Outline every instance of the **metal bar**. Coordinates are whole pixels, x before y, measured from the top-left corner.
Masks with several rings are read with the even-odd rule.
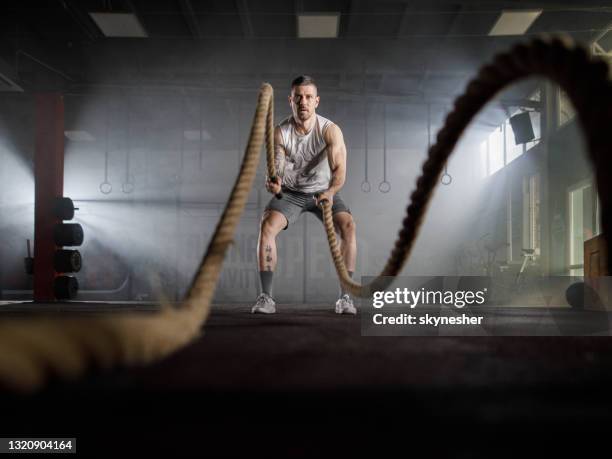
[[[501,127],[502,127],[503,147],[503,163],[504,167],[508,164],[507,161],[507,149],[506,134],[507,136],[506,127],[506,123],[504,122]]]
[[[415,8],[414,2],[406,2],[398,27],[395,34],[396,38],[399,38],[403,36],[405,31],[407,27],[408,20],[410,16],[410,13],[414,12]]]
[[[251,17],[246,0],[236,0],[236,5],[242,26],[243,31],[245,38],[254,38],[254,29]]]
[[[63,72],[40,60],[28,53],[20,49],[16,53],[16,55],[22,55],[37,63],[43,67],[55,73],[72,82],[77,81]]]
[[[193,6],[190,0],[179,0],[179,4],[184,17],[187,24],[194,38],[199,39],[203,37],[197,18],[194,11]]]
[[[104,37],[103,35],[88,14],[84,12],[79,8],[78,3],[72,0],[59,0],[62,6],[67,13],[91,42]]]

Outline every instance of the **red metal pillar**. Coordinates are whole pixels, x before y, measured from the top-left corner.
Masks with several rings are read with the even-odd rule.
[[[35,213],[34,258],[34,301],[55,301],[53,286],[56,274],[53,265],[53,259],[56,248],[53,237],[53,231],[55,224],[62,222],[54,215],[54,206],[55,198],[63,196],[64,162],[64,108],[63,97],[57,93],[36,95],[36,143],[34,171],[35,183]]]

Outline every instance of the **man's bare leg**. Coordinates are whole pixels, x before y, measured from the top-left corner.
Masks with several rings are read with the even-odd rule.
[[[271,313],[275,312],[275,304],[272,298],[272,287],[273,273],[276,267],[277,261],[276,237],[281,230],[287,226],[287,219],[279,212],[272,210],[266,210],[263,215],[261,222],[257,248],[259,273],[261,284],[261,293],[255,305],[252,309],[252,312]]]
[[[340,246],[344,261],[348,271],[352,273],[355,269],[356,263],[357,249],[355,223],[350,213],[346,212],[338,212],[333,217],[335,229],[340,234],[341,246]]]
[[[258,252],[258,267],[260,271],[274,271],[277,263],[277,251],[275,238],[282,230],[287,225],[287,221],[284,215],[277,211],[271,210],[266,210],[263,215],[261,222],[257,248]]]
[[[344,262],[348,272],[351,277],[355,269],[356,263],[357,248],[355,224],[351,214],[347,212],[338,212],[333,217],[335,229],[340,234],[340,247]],[[341,287],[340,298],[336,303],[336,313],[346,313],[355,314],[356,310],[347,292]]]

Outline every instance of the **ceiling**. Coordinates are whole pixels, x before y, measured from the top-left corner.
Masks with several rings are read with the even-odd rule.
[[[314,73],[324,88],[345,93],[373,91],[378,94],[401,97],[453,96],[460,92],[478,67],[493,54],[524,37],[492,37],[487,34],[503,9],[544,8],[543,12],[528,31],[527,35],[564,32],[587,44],[612,23],[612,5],[599,1],[539,1],[535,2],[363,0],[303,0],[294,2],[283,0],[81,0],[25,1],[3,3],[0,55],[8,62],[18,62],[25,88],[40,85],[39,73],[54,78],[65,88],[102,83],[172,84],[187,87],[225,89],[252,89],[254,79],[282,80],[286,85],[286,74]],[[134,13],[144,26],[149,38],[130,39],[105,38],[88,13],[101,11]],[[339,35],[337,39],[296,39],[296,14],[301,12],[340,12]]]
[[[327,113],[346,119],[363,117],[362,103],[370,103],[371,109],[380,111],[379,102],[420,106],[411,110],[403,110],[401,117],[423,118],[427,104],[434,104],[432,117],[439,121],[479,68],[496,53],[519,41],[544,33],[566,33],[586,45],[612,25],[612,5],[601,1],[501,1],[319,0],[215,0],[22,0],[2,4],[0,19],[0,58],[5,66],[13,66],[16,82],[27,92],[52,89],[71,94],[110,92],[122,98],[127,94],[219,95],[219,108],[231,114],[241,107],[239,103],[243,97],[251,107],[254,94],[262,81],[269,81],[283,95],[294,75],[305,73],[315,76],[327,104]],[[90,12],[129,12],[137,16],[148,34],[147,38],[106,38],[92,19]],[[335,12],[340,14],[338,39],[300,39],[296,37],[296,15],[301,12]],[[489,31],[503,10],[541,8],[543,12],[523,36],[488,36]],[[510,101],[522,101],[534,91],[534,83],[528,81],[505,92],[503,96]],[[487,130],[504,116],[503,112],[495,115],[487,114]]]

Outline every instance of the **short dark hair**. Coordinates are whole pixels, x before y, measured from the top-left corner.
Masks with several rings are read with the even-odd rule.
[[[306,75],[300,75],[293,80],[291,84],[291,88],[293,88],[297,86],[309,85],[313,85],[314,87],[318,89],[314,79],[310,76]]]

